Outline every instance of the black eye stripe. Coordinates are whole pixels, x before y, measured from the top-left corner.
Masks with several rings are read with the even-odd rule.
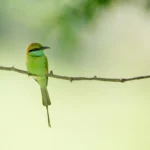
[[[37,51],[41,49],[39,48],[34,48],[29,51],[30,52]]]

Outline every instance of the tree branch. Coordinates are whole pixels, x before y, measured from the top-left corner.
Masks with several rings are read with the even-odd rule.
[[[114,82],[121,82],[121,83],[129,81],[138,80],[150,78],[150,75],[140,76],[129,78],[103,78],[95,76],[93,77],[71,77],[58,75],[54,74],[51,70],[50,73],[49,72],[48,77],[50,77],[58,79],[67,80],[72,82],[73,81],[89,80],[97,81],[101,81]],[[35,74],[31,74],[26,71],[18,69],[14,67],[6,67],[0,66],[0,70],[11,71],[12,71],[23,74],[31,76],[38,76]]]

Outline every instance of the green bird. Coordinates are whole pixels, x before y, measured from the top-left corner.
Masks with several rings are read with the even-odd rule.
[[[42,44],[36,43],[32,43],[28,46],[26,54],[26,66],[29,73],[30,74],[34,74],[33,78],[36,80],[40,87],[42,96],[42,104],[46,107],[47,113],[48,123],[49,127],[51,127],[49,114],[48,107],[51,103],[49,95],[47,90],[48,80],[48,63],[47,58],[44,53],[45,48],[46,49],[48,49],[51,47],[45,46],[40,45]]]

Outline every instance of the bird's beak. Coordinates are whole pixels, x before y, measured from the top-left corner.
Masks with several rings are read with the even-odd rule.
[[[46,46],[42,46],[43,51],[45,49],[50,49],[50,47]]]

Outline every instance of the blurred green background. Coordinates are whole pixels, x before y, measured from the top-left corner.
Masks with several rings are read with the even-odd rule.
[[[53,70],[55,74],[70,76],[83,76],[90,77],[96,75],[102,77],[116,78],[127,77],[132,77],[142,75],[150,75],[150,17],[149,10],[150,2],[147,0],[90,0],[50,0],[52,1],[45,0],[41,1],[37,0],[0,0],[0,66],[13,66],[25,70],[26,52],[27,46],[32,42],[38,42],[51,47],[51,50],[46,51],[49,62],[49,70]],[[71,83],[67,81],[49,78],[49,84],[48,88],[52,103],[50,109],[50,113],[52,128],[48,128],[45,108],[42,106],[40,89],[37,84],[32,78],[25,75],[13,72],[0,71],[0,116],[1,120],[0,127],[0,150],[34,150],[48,149],[57,150],[131,150],[150,150],[150,83],[149,79],[124,83],[117,83],[90,81],[80,81]]]

